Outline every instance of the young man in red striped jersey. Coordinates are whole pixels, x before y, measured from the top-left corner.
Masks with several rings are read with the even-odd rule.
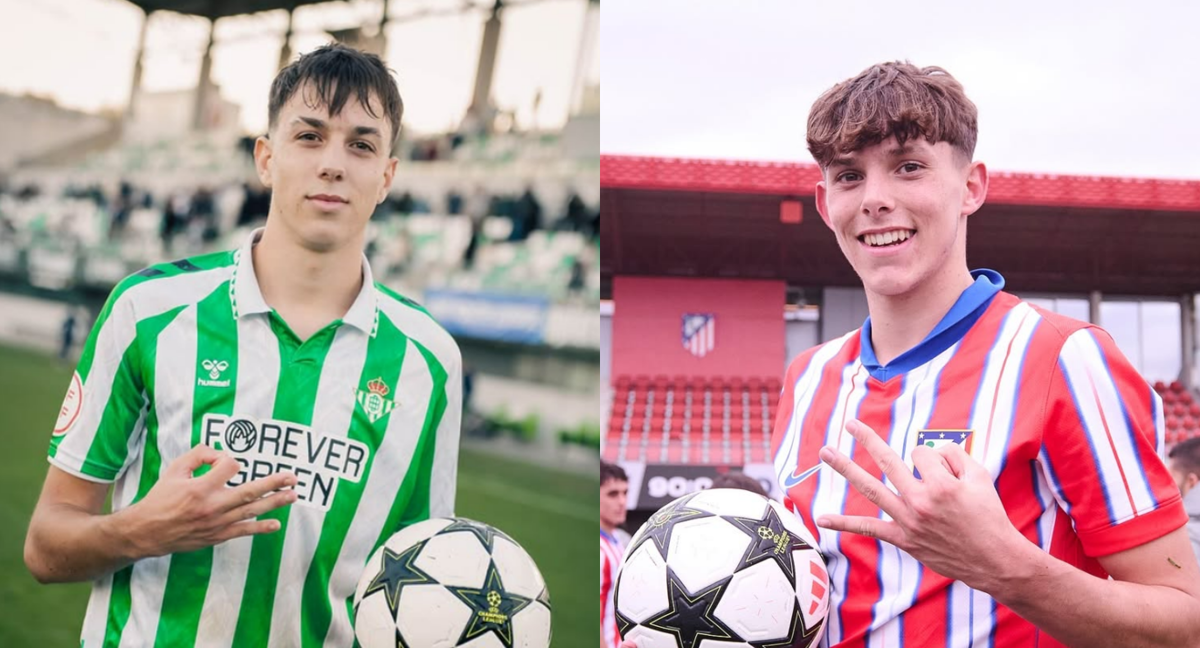
[[[601,648],[615,648],[620,642],[614,608],[614,592],[617,575],[624,550],[624,544],[619,535],[619,526],[625,522],[628,487],[628,478],[621,466],[602,461],[600,473],[600,548]]]
[[[877,65],[827,91],[813,106],[808,123],[808,145],[824,174],[816,189],[816,207],[864,284],[870,316],[860,330],[799,355],[788,371],[774,436],[776,468],[790,504],[819,535],[833,583],[826,643],[838,646],[1012,645],[1017,646],[1193,646],[1200,638],[1200,571],[1188,545],[1179,493],[1160,458],[1163,441],[1161,402],[1102,329],[1032,307],[1002,290],[1005,280],[993,270],[967,270],[966,219],[983,205],[988,185],[987,167],[973,158],[977,124],[975,107],[956,80],[940,68],[890,63]],[[832,467],[801,483],[799,474],[820,461]]]
[[[1002,290],[1005,280],[995,271],[967,269],[966,220],[984,204],[988,185],[987,167],[973,158],[977,129],[977,110],[956,80],[940,68],[886,62],[828,90],[813,106],[808,121],[808,145],[824,174],[816,189],[817,208],[864,285],[870,315],[861,329],[802,353],[789,366],[773,437],[775,468],[789,507],[806,521],[827,560],[832,588],[823,646],[1196,646],[1200,640],[1200,570],[1188,544],[1179,492],[1162,462],[1163,422],[1161,401],[1100,328],[1030,306]]]

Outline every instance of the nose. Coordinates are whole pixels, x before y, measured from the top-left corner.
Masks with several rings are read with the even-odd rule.
[[[861,208],[863,216],[876,217],[890,213],[894,208],[894,201],[891,194],[889,181],[886,175],[875,173],[867,177],[863,182],[863,190]]]
[[[319,162],[319,174],[322,180],[329,181],[339,181],[344,179],[345,169],[345,154],[340,146],[325,146]]]

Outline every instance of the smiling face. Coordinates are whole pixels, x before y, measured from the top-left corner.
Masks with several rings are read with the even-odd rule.
[[[916,294],[925,286],[949,286],[968,274],[965,255],[966,218],[982,205],[987,186],[987,170],[981,162],[971,162],[946,142],[931,144],[924,138],[911,138],[901,146],[893,136],[878,143],[832,159],[816,189],[817,207],[870,296],[901,297]]]
[[[272,190],[268,226],[283,226],[290,238],[306,249],[321,252],[361,243],[367,222],[377,206],[387,196],[398,160],[389,156],[393,130],[373,94],[371,98],[373,110],[368,112],[359,101],[347,101],[338,115],[332,115],[312,86],[307,84],[298,89],[282,107],[268,138],[258,138],[255,149],[256,168],[263,183]]]

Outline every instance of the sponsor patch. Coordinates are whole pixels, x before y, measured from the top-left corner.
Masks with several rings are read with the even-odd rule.
[[[69,388],[62,404],[58,418],[53,432],[55,436],[63,435],[71,429],[77,420],[81,411],[84,397],[83,385],[79,374],[77,370],[73,375]]]

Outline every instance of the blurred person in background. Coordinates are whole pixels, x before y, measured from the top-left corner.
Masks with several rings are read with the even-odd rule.
[[[602,460],[600,468],[600,583],[601,645],[605,648],[615,648],[621,643],[615,615],[614,594],[616,579],[627,539],[618,536],[619,526],[625,522],[628,490],[628,477],[620,466]]]
[[[392,184],[402,105],[394,78],[379,58],[334,43],[306,54],[280,72],[270,87],[269,133],[255,142],[256,171],[272,193],[266,227],[253,232],[239,249],[159,264],[126,278],[116,286],[85,345],[51,440],[48,473],[27,534],[24,558],[29,571],[42,583],[95,581],[81,636],[81,645],[284,646],[354,643],[350,606],[362,569],[378,544],[400,528],[431,517],[454,515],[461,400],[461,358],[455,341],[418,305],[375,282],[363,252],[366,224]],[[111,490],[111,514],[104,511]]]
[[[733,488],[745,490],[756,493],[765,497],[770,497],[759,480],[744,473],[740,472],[728,472],[717,476],[712,480],[712,484],[710,488]]]
[[[1182,495],[1185,509],[1188,515],[1187,532],[1198,561],[1200,561],[1200,487],[1200,437],[1194,437],[1181,442],[1174,446],[1169,453],[1168,467],[1178,486]]]

